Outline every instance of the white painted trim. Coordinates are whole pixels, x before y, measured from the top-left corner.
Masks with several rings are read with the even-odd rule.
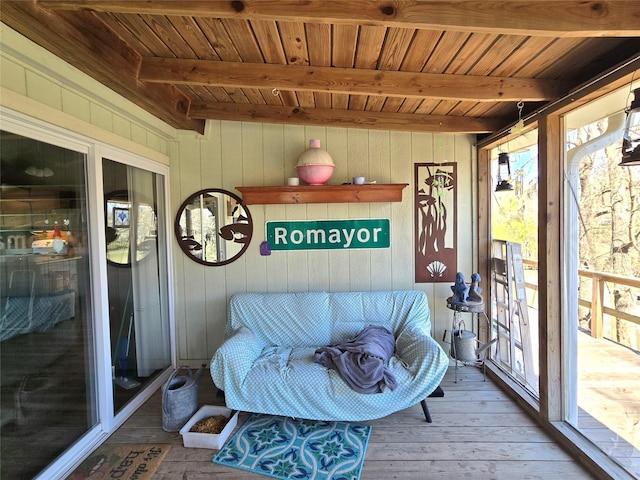
[[[97,362],[96,369],[98,395],[101,400],[98,404],[99,420],[106,432],[111,432],[113,425],[113,417],[114,407],[112,389],[111,352],[109,322],[109,308],[106,252],[105,221],[103,211],[103,201],[104,197],[101,159],[99,154],[100,148],[97,144],[92,147],[87,172],[87,188],[94,195],[88,195],[89,209],[89,226],[90,238],[96,239],[90,243],[92,289],[95,336],[94,342],[97,352],[96,357],[102,360]]]
[[[168,156],[160,152],[95,126],[66,113],[46,105],[0,85],[0,108],[6,109],[15,113],[20,112],[25,119],[36,119],[67,131],[71,134],[109,145],[117,145],[124,150],[167,165],[169,161]],[[164,136],[169,143],[176,137]],[[4,115],[1,110],[0,114]]]
[[[76,443],[74,448],[66,451],[54,462],[34,477],[34,480],[46,480],[66,478],[90,453],[107,439],[108,435],[102,430],[100,426],[96,426],[88,432]]]
[[[90,147],[90,142],[86,139],[74,135],[70,135],[62,130],[51,128],[46,124],[38,119],[0,105],[0,128],[30,138],[45,142],[88,155]],[[0,95],[5,93],[0,88]]]
[[[159,163],[147,157],[125,149],[97,142],[96,144],[99,148],[99,155],[102,157],[117,161],[123,164],[133,166],[166,176],[167,177],[169,174],[168,157],[165,157],[166,162]]]

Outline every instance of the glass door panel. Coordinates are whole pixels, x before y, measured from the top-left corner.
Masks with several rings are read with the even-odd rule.
[[[640,476],[640,390],[638,386],[640,371],[640,252],[638,240],[640,233],[640,215],[638,204],[640,196],[640,168],[636,166],[620,166],[624,109],[630,97],[630,88],[625,88],[572,112],[566,116],[566,215],[565,220],[567,293],[565,322],[567,359],[563,373],[566,384],[565,419],[596,445],[636,476]]]
[[[1,184],[0,207],[0,440],[0,478],[31,478],[42,470],[98,423],[92,312],[86,175],[87,153],[64,148],[6,131],[0,131],[0,166]]]
[[[149,171],[107,159],[103,159],[103,178],[105,197],[105,217],[107,248],[107,274],[108,278],[114,406],[116,412],[120,409],[151,381],[171,364],[166,261],[158,252],[166,252],[166,233],[164,228],[158,228],[158,218],[165,218],[164,176]]]
[[[532,130],[492,150],[493,180],[491,212],[492,257],[491,262],[491,321],[492,325],[491,338],[496,340],[491,349],[491,359],[503,370],[530,391],[535,397],[539,397],[538,320],[538,308],[537,285],[538,263],[537,235],[538,227],[538,167],[537,130]]]

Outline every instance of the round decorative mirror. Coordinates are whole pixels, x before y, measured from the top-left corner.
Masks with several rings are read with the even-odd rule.
[[[107,247],[107,261],[113,265],[120,266],[130,266],[133,258],[136,262],[142,260],[152,252],[157,250],[157,216],[154,208],[147,201],[132,201],[127,190],[120,190],[108,193],[105,197],[105,232]]]
[[[177,240],[182,250],[193,260],[204,265],[215,266],[225,265],[239,258],[248,247],[252,236],[253,226],[250,213],[239,197],[230,192],[220,189],[205,189],[195,193],[184,201],[177,214],[174,227]]]

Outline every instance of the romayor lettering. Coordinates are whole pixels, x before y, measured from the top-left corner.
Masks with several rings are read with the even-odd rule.
[[[303,221],[271,221],[266,223],[266,236],[271,250],[307,250],[330,249],[366,249],[389,248],[390,244],[390,228],[388,219],[360,219],[356,220],[325,220]]]

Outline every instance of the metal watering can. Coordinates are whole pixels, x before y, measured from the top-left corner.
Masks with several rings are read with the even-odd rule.
[[[465,330],[464,322],[460,322],[460,327],[452,331],[452,342],[450,352],[452,358],[468,363],[474,363],[483,362],[488,350],[499,338],[496,338],[486,343],[484,343],[478,340],[476,334],[471,331]]]
[[[198,387],[206,364],[202,364],[199,370],[194,374],[189,366],[182,366],[174,371],[162,388],[162,429],[168,432],[175,432],[180,430],[196,411],[198,406]],[[181,369],[187,369],[188,376],[176,376]]]
[[[453,331],[452,339],[453,343],[451,353],[452,358],[465,362],[474,362],[478,360],[477,351],[476,349],[478,341],[475,333],[460,328]]]

